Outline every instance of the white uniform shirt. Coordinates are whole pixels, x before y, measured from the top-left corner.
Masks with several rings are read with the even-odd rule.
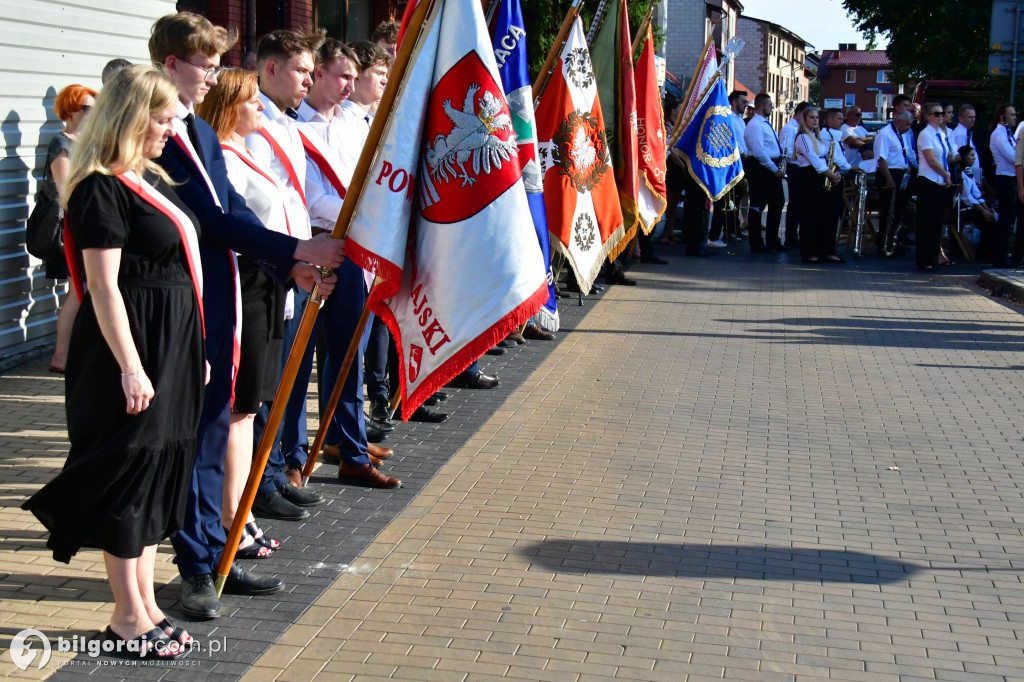
[[[878,132],[874,143],[875,157],[879,159],[884,159],[890,170],[908,170],[912,151],[906,147],[906,141],[895,128],[894,124],[891,122]]]
[[[261,168],[269,171],[274,178],[285,188],[286,198],[286,208],[293,236],[300,239],[308,239],[311,235],[309,214],[298,189],[294,187],[291,177],[270,144],[261,133],[255,132],[246,137],[246,145]],[[295,172],[302,191],[304,193],[306,162],[305,154],[292,118],[278,109],[270,99],[261,93],[260,99],[264,107],[264,125],[270,131],[276,133],[275,138],[282,146]]]
[[[982,194],[974,178],[965,173],[962,177],[963,186],[962,187],[961,200],[965,207],[982,204],[984,203]]]
[[[861,147],[854,148],[850,147],[845,144],[848,137],[863,138],[868,135],[868,131],[862,125],[852,126],[844,123],[841,127],[840,132],[840,140],[844,143],[842,146],[843,152],[847,162],[853,168],[859,168],[862,156],[860,151]]]
[[[336,108],[335,114],[330,120],[316,111],[304,100],[299,106],[296,127],[308,136],[316,136],[328,152],[333,152],[326,158],[343,184],[347,188],[351,180],[351,173],[346,177],[341,171],[341,164],[339,160],[345,146],[344,125],[338,117],[340,108]],[[305,180],[307,203],[312,224],[320,229],[333,230],[344,200],[316,163],[307,158]]]
[[[748,155],[748,147],[745,140],[745,136],[746,124],[741,115],[732,112],[730,119],[734,135],[736,137],[740,153],[743,155]]]
[[[756,158],[758,162],[772,173],[777,171],[783,155],[782,146],[770,122],[762,115],[755,113],[746,128],[744,134],[749,156]]]
[[[943,176],[925,161],[924,151],[931,149],[938,164],[948,172],[949,168],[948,155],[948,146],[944,132],[940,129],[929,125],[922,130],[917,139],[919,171],[920,177],[926,178],[940,185],[945,183]]]
[[[904,143],[907,149],[911,167],[916,171],[918,167],[918,158],[917,139],[914,133],[913,127],[906,130],[903,134]]]
[[[795,139],[794,146],[798,164],[802,169],[811,166],[819,173],[824,173],[828,167],[826,158],[831,144],[827,138],[823,140],[816,140],[806,133],[801,133]]]
[[[958,149],[964,146],[970,146],[975,152],[975,161],[972,167],[973,177],[976,182],[980,184],[982,177],[982,171],[976,145],[975,146],[973,130],[969,133],[967,128],[963,125],[959,125],[950,132],[949,138],[953,153],[956,154]]]
[[[794,163],[794,146],[796,137],[799,131],[799,124],[795,117],[789,120],[783,127],[779,135],[781,146],[784,154],[787,158],[787,162]]]
[[[996,175],[1015,177],[1015,149],[1017,141],[1004,124],[998,124],[992,132],[990,138],[990,147],[996,167]]]
[[[840,129],[832,129],[826,127],[820,134],[823,141],[827,142],[835,146],[834,161],[839,173],[845,173],[851,170],[852,166],[846,158],[841,147],[842,133]],[[827,156],[828,150],[825,151]]]

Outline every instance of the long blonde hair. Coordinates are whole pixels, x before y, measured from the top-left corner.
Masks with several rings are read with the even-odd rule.
[[[814,153],[819,154],[819,148],[818,143],[822,141],[820,135],[820,131],[821,123],[820,119],[821,115],[819,109],[813,106],[809,106],[804,109],[799,118],[799,128],[798,135],[805,132],[811,140],[814,147]],[[808,126],[806,122],[806,116],[809,111],[819,112],[819,121],[818,128],[812,131]]]
[[[238,123],[239,117],[239,105],[250,100],[258,91],[257,75],[253,72],[235,68],[219,70],[217,78],[217,82],[206,95],[202,103],[196,105],[195,112],[211,126],[221,141],[230,139]]]
[[[61,194],[61,203],[64,207],[76,186],[87,176],[95,172],[111,175],[130,170],[151,170],[170,183],[170,179],[158,165],[143,156],[143,146],[151,115],[178,99],[177,87],[167,75],[152,66],[136,65],[121,69],[101,91],[89,116],[86,120],[71,153],[69,175]]]

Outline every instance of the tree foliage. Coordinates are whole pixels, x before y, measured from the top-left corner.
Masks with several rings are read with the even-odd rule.
[[[527,37],[527,52],[529,56],[531,77],[535,78],[547,56],[558,33],[562,23],[572,4],[572,0],[521,0]],[[657,0],[629,0],[628,5],[630,24],[634,37],[649,7],[656,4]],[[588,30],[600,0],[589,0],[583,6],[580,13],[583,21],[584,30]],[[658,41],[657,34],[654,39]]]
[[[889,39],[887,54],[893,69],[893,83],[913,79],[955,79],[978,80],[985,78],[987,69],[988,37],[992,3],[975,0],[843,0],[843,6],[856,22],[857,28],[869,36],[873,44],[878,35]]]

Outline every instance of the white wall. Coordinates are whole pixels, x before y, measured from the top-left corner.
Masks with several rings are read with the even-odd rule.
[[[0,133],[5,152],[0,162],[0,359],[53,340],[57,296],[64,296],[65,287],[45,278],[45,267],[24,251],[24,221],[27,217],[50,139],[62,126],[51,110],[56,93],[68,84],[77,83],[99,90],[102,66],[113,57],[123,57],[137,63],[149,63],[147,44],[153,22],[161,16],[175,12],[174,0],[81,0],[69,2],[51,2],[43,0],[0,0]]]

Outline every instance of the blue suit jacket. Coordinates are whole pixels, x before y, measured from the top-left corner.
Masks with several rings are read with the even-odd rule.
[[[156,161],[178,185],[174,189],[183,202],[196,216],[200,223],[200,252],[203,270],[204,288],[203,299],[207,338],[221,337],[226,325],[234,326],[234,286],[229,250],[241,253],[263,267],[274,279],[283,284],[288,284],[290,270],[296,261],[292,258],[297,242],[296,238],[268,230],[248,207],[229,181],[220,142],[212,128],[202,119],[196,118],[196,130],[202,150],[203,163],[216,191],[220,207],[213,199],[199,169],[175,139],[168,141],[162,154]]]

